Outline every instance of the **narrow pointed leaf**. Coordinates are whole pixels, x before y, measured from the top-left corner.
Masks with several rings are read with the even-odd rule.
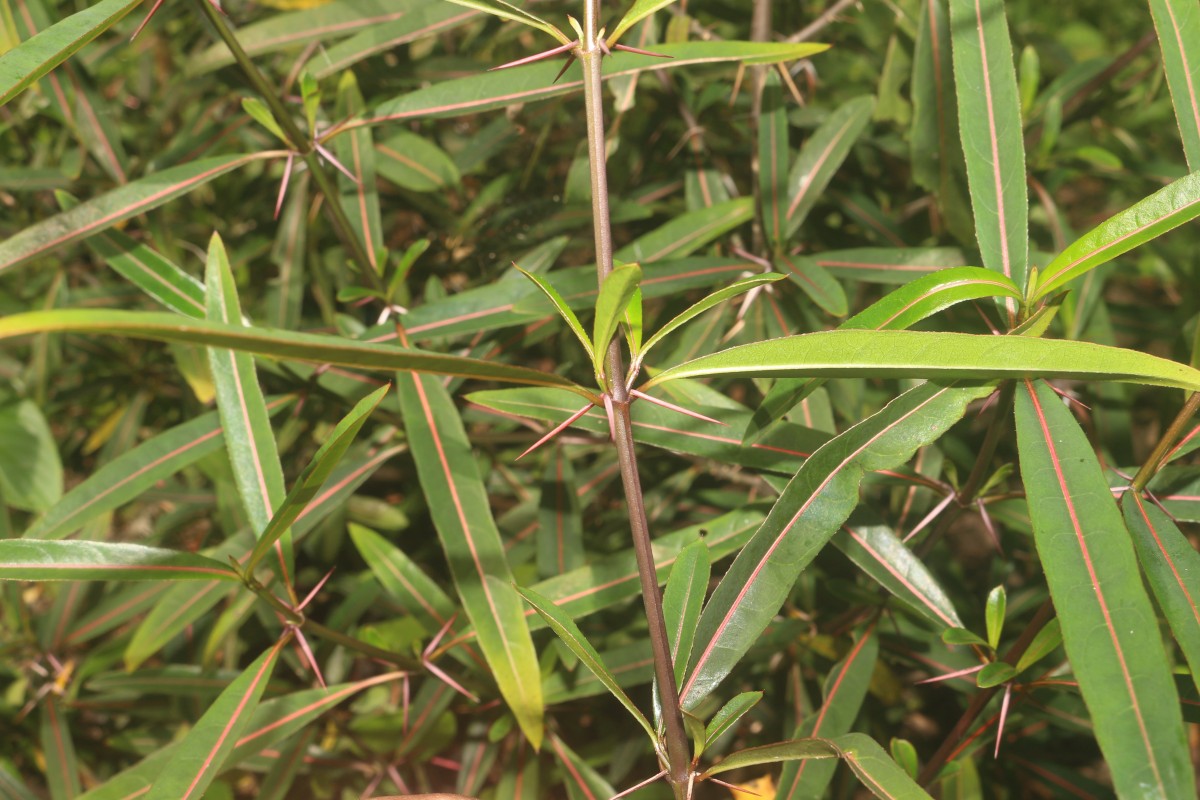
[[[651,724],[619,685],[595,649],[586,638],[572,619],[551,601],[528,588],[517,587],[516,591],[532,606],[561,640],[589,671],[593,673],[644,729],[652,742],[657,742],[657,737]]]
[[[1200,372],[1181,364],[1130,350],[1081,342],[1023,337],[901,331],[870,331],[838,330],[786,337],[739,346],[690,361],[657,374],[641,388],[677,379],[714,376],[863,377],[900,376],[943,380],[966,379],[994,379],[1051,376],[1089,380],[1101,379],[1157,385],[1194,390],[1200,389]]]
[[[63,702],[56,697],[51,696],[42,704],[39,729],[41,746],[45,761],[45,768],[51,800],[70,800],[81,793],[78,762],[72,736],[63,707]]]
[[[704,739],[706,744],[713,742],[731,728],[762,699],[763,692],[759,691],[740,693],[732,698],[714,714],[706,727]]]
[[[813,256],[818,264],[836,276],[853,280],[891,284],[902,284],[941,269],[959,266],[964,263],[965,258],[961,251],[955,248],[854,248],[846,250],[830,251]]]
[[[47,28],[0,56],[0,106],[4,105],[30,85],[49,72],[121,19],[137,5],[140,0],[102,0]]]
[[[305,279],[308,229],[307,212],[309,208],[309,174],[295,176],[289,188],[271,251],[271,261],[278,267],[278,273],[268,291],[266,318],[271,326],[287,330],[299,328],[306,283]]]
[[[697,630],[697,645],[681,695],[685,708],[693,708],[725,678],[779,611],[799,574],[833,536],[857,504],[859,485],[866,472],[894,468],[907,460],[920,447],[932,441],[961,417],[968,402],[991,391],[985,387],[944,387],[926,383],[911,389],[874,415],[830,441],[808,459],[780,495],[766,520],[739,554],[706,605]]]
[[[1200,77],[1200,15],[1190,0],[1148,0],[1162,55],[1163,64],[1172,98],[1187,162],[1191,170],[1200,169]]]
[[[822,123],[803,145],[788,177],[786,236],[790,237],[796,232],[836,173],[871,119],[875,103],[873,97],[859,97],[844,103]]]
[[[1129,535],[1089,442],[1070,412],[1046,384],[1027,381],[1017,391],[1016,412],[1019,454],[1037,548],[1062,629],[1067,655],[1094,724],[1094,732],[1111,772],[1118,795],[1175,798],[1195,797],[1196,791],[1175,688],[1153,610],[1137,570],[1129,569],[1135,558]]]
[[[62,463],[57,444],[46,418],[38,404],[27,398],[14,402],[4,402],[0,407],[0,493],[3,503],[15,508],[37,512],[50,511],[61,501],[64,480]]]
[[[617,794],[616,790],[611,786],[585,761],[573,751],[557,736],[552,734],[550,738],[551,749],[561,764],[562,781],[566,786],[569,800],[598,800],[602,798],[612,798]]]
[[[384,248],[380,205],[376,179],[375,150],[370,129],[358,128],[335,140],[337,157],[341,163],[357,180],[352,180],[338,169],[339,200],[367,254],[372,268],[378,273],[382,267],[377,261],[379,252]],[[353,72],[345,71],[339,83],[334,116],[339,120],[358,116],[364,111],[364,102]]]
[[[437,633],[455,614],[455,604],[425,572],[403,552],[377,533],[363,526],[351,522],[349,529],[351,539],[383,589],[400,603],[404,610],[420,620],[430,634]]]
[[[783,279],[783,275],[776,273],[769,273],[745,278],[712,293],[694,304],[659,328],[645,343],[641,351],[642,357],[663,338],[696,317],[726,300],[744,293],[758,286],[773,283]]]
[[[495,2],[488,0],[448,0],[452,3],[496,16],[505,19],[521,23],[542,31],[556,39],[562,44],[568,44],[572,41],[555,26],[515,5],[499,0]]]
[[[0,318],[0,340],[46,332],[78,332],[101,333],[170,342],[182,342],[229,349],[273,358],[385,371],[412,369],[471,378],[567,388],[591,400],[592,394],[565,378],[531,369],[502,363],[389,346],[371,344],[337,337],[219,323],[208,320],[191,320],[167,313],[72,309],[15,314]]]
[[[562,65],[555,63],[540,63],[440,82],[426,88],[404,94],[377,107],[363,124],[378,124],[392,120],[452,116],[502,107],[516,103],[544,99],[580,90],[583,80],[566,76],[555,84],[554,79]],[[795,44],[758,42],[712,41],[657,45],[655,50],[669,59],[622,52],[603,60],[603,78],[691,65],[763,59],[782,62],[808,57],[827,49],[829,45],[808,43]]]
[[[382,400],[390,387],[385,386],[378,389],[359,401],[329,434],[310,462],[301,473],[269,522],[255,546],[245,569],[251,572],[322,488],[342,459],[369,416]]]
[[[277,157],[278,153],[267,152],[244,155],[210,157],[163,170],[127,184],[99,197],[82,202],[76,207],[30,226],[0,243],[0,273],[25,264],[68,244],[82,240],[119,222],[162,205],[199,187],[228,172],[255,161]]]
[[[959,149],[957,112],[951,54],[951,35],[946,0],[921,0],[921,12],[913,59],[912,87],[913,115],[910,136],[913,177],[918,184],[929,191],[939,191],[955,159],[952,151]]]
[[[675,2],[677,0],[636,0],[621,18],[607,39],[607,43],[610,47],[619,41],[622,35],[639,22]]]
[[[832,741],[819,738],[792,740],[750,748],[734,752],[703,772],[701,778],[705,779],[729,771],[757,765],[809,759],[835,759],[840,757],[840,750]]]
[[[538,275],[526,271],[518,266],[517,269],[531,281],[550,301],[556,310],[583,346],[591,362],[597,364],[595,353],[591,342],[577,316],[559,293],[549,281]]]
[[[696,625],[701,613],[711,570],[708,548],[704,542],[695,542],[682,550],[672,567],[663,597],[663,612],[667,627],[667,635],[677,684],[682,681],[691,652],[696,630]]]
[[[1173,634],[1190,667],[1193,681],[1200,683],[1200,586],[1196,583],[1200,572],[1200,556],[1172,519],[1136,492],[1129,491],[1122,498],[1123,511],[1140,563]]]
[[[313,76],[319,80],[347,69],[375,54],[395,49],[401,45],[448,31],[476,18],[477,14],[473,11],[465,11],[448,3],[430,2],[416,8],[399,19],[393,19],[368,28],[345,40],[327,48],[312,57],[306,66]]]
[[[254,661],[213,703],[175,749],[161,774],[146,795],[146,800],[193,800],[201,797],[219,772],[241,734],[246,728],[269,681],[271,673],[285,642],[281,641]]]
[[[778,266],[782,267],[786,275],[794,281],[816,305],[833,316],[845,316],[848,312],[848,303],[844,290],[839,282],[815,259],[780,255],[775,260]]]
[[[753,218],[753,198],[736,198],[712,206],[683,214],[621,248],[615,255],[615,259],[646,264],[667,259],[682,259]]]
[[[1174,182],[1107,220],[1070,245],[1040,272],[1035,299],[1046,296],[1075,278],[1164,233],[1200,215],[1200,172],[1195,172]]]
[[[577,483],[572,463],[564,447],[556,446],[551,448],[541,482],[538,509],[537,556],[538,574],[543,578],[566,573],[583,565],[586,561],[583,540],[584,525]]]
[[[640,265],[634,264],[620,264],[604,279],[596,302],[592,346],[593,357],[598,367],[602,367],[607,356],[609,344],[620,323],[626,308],[639,286],[642,276]],[[616,380],[621,376],[610,376],[610,380]]]
[[[0,540],[0,580],[208,580],[239,581],[238,576],[226,565],[212,559],[189,553],[125,543],[112,543],[81,541],[20,540]]]
[[[903,330],[957,303],[991,297],[1008,297],[1021,300],[1021,294],[1014,283],[993,271],[977,267],[964,266],[944,269],[916,279],[889,293],[866,309],[847,320],[841,327],[878,330]]]
[[[499,533],[490,510],[488,498],[457,409],[440,381],[426,376],[399,372],[396,380],[410,445],[422,487],[463,604],[499,688],[531,743],[539,747],[543,736],[543,703],[537,659],[519,597],[511,586],[512,578]]]
[[[1028,266],[1028,209],[1023,132],[1012,49],[1002,0],[950,0],[953,60],[960,126],[977,237],[985,266],[1005,275],[1024,291]]]
[[[782,82],[775,70],[770,70],[766,74],[762,92],[761,109],[758,124],[758,146],[759,184],[764,233],[770,245],[777,250],[782,250],[787,238],[788,194],[788,172],[790,160],[790,152],[788,142],[788,124]]]
[[[877,662],[879,646],[879,638],[873,626],[862,632],[849,651],[831,670],[824,681],[822,706],[819,711],[806,717],[796,728],[792,739],[840,736],[850,731],[866,697]],[[776,793],[777,800],[796,800],[821,797],[836,769],[835,763],[819,760],[805,760],[798,763],[786,763],[781,770]]]

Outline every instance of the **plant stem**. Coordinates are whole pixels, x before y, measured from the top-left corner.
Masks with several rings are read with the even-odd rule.
[[[374,288],[379,288],[379,278],[371,264],[371,260],[339,200],[339,192],[333,180],[322,166],[312,140],[302,132],[275,90],[242,47],[236,36],[223,17],[208,0],[195,0],[202,12],[214,27],[246,78],[266,103],[292,148],[304,161],[326,200],[324,204],[337,233],[366,280],[370,281]]]
[[[1182,433],[1184,428],[1200,407],[1200,392],[1192,394],[1157,444],[1132,481],[1130,487],[1132,491],[1139,492],[1143,491],[1159,470]]]
[[[623,357],[618,340],[614,340],[609,347],[607,365],[613,410],[613,436],[622,478],[644,602],[665,731],[668,777],[676,797],[682,800],[686,793],[690,770],[690,755],[666,629],[633,439],[629,397],[624,381]],[[590,171],[597,273],[600,284],[613,268],[613,250],[606,167],[606,147],[601,80],[601,52],[597,38],[600,0],[585,0],[584,35],[576,54],[582,65]]]

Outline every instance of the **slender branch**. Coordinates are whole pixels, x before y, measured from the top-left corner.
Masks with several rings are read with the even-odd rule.
[[[221,39],[230,51],[245,77],[266,103],[292,148],[305,162],[320,190],[328,200],[324,205],[328,210],[334,228],[364,276],[375,288],[379,288],[379,277],[371,265],[372,261],[339,200],[339,192],[331,177],[322,166],[313,141],[301,131],[275,90],[242,47],[233,31],[208,0],[196,0],[197,5],[216,30]]]
[[[644,603],[665,730],[668,776],[676,796],[681,800],[685,795],[691,768],[689,749],[666,629],[633,439],[628,390],[623,379],[625,372],[619,341],[613,340],[607,354],[607,374],[611,385],[612,409],[612,431],[622,478]],[[598,281],[602,283],[613,267],[611,222],[609,211],[601,70],[602,51],[597,40],[600,0],[585,0],[584,37],[575,53],[584,68],[584,91]]]
[[[1200,392],[1192,394],[1157,444],[1132,481],[1130,488],[1136,492],[1142,492],[1161,468],[1169,453],[1183,432],[1185,427],[1200,408]]]
[[[821,14],[818,18],[795,34],[788,38],[788,43],[796,43],[809,40],[827,26],[834,21],[837,15],[849,7],[856,4],[860,0],[839,0]]]

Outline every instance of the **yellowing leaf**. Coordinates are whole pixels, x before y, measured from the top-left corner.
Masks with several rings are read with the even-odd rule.
[[[742,784],[738,784],[736,789],[731,790],[734,800],[773,800],[776,796],[776,790],[773,778],[769,773],[756,779]]]

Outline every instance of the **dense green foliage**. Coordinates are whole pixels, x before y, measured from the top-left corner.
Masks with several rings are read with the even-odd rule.
[[[334,0],[323,3],[166,2],[143,28],[130,0],[0,0],[0,798],[353,798],[442,791],[482,798],[605,798],[640,784],[632,798],[728,798],[732,782],[778,797],[1195,797],[1197,776],[1187,736],[1200,699],[1200,559],[1196,547],[1200,382],[1200,283],[1193,243],[1200,188],[1200,7],[1195,0],[1041,3],[1018,0],[528,2],[489,0]]]

